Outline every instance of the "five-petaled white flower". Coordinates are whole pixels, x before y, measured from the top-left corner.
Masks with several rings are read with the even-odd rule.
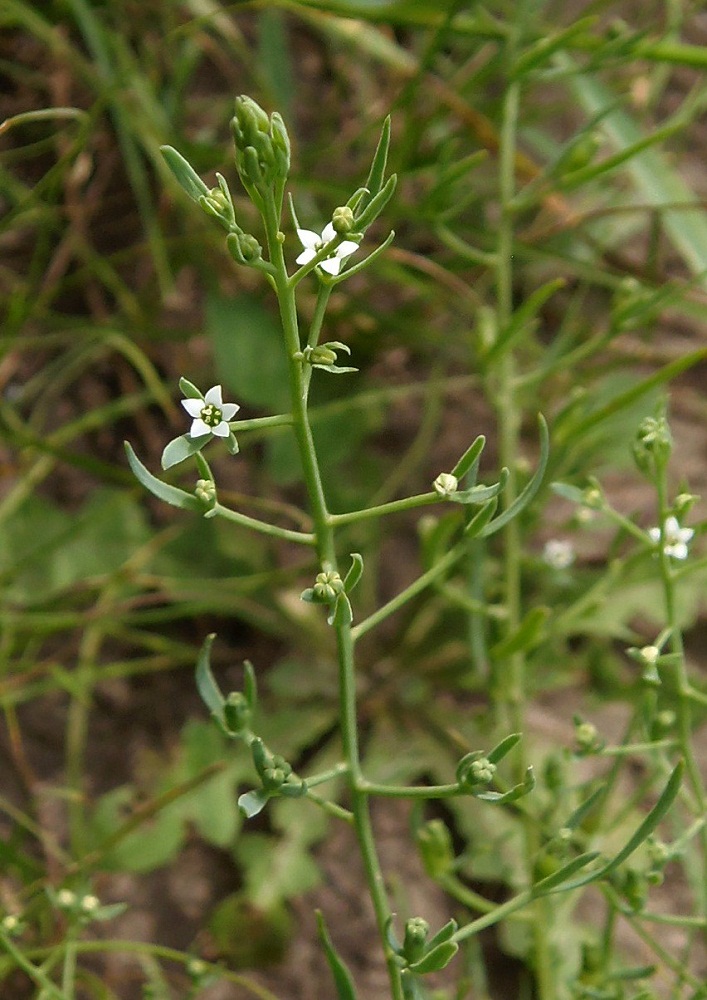
[[[665,521],[663,528],[663,550],[666,555],[681,560],[686,559],[688,554],[688,545],[694,534],[694,530],[689,528],[681,527],[676,517],[670,515]],[[654,543],[659,544],[661,540],[661,532],[659,527],[653,527],[648,532],[649,536]]]
[[[297,264],[308,264],[324,246],[335,238],[337,234],[331,221],[324,228],[321,234],[305,229],[297,229],[297,236],[305,249],[296,259]],[[325,271],[334,276],[338,275],[344,260],[358,249],[358,244],[350,240],[343,240],[336,249],[318,265]]]
[[[575,551],[572,543],[566,540],[556,539],[550,539],[544,545],[542,558],[547,565],[556,570],[563,570],[568,568],[575,562]]]
[[[229,438],[230,430],[227,421],[231,420],[240,407],[234,403],[222,403],[222,387],[218,385],[208,390],[203,399],[189,398],[181,400],[182,405],[193,420],[189,432],[189,437],[196,438],[209,434],[222,438]]]

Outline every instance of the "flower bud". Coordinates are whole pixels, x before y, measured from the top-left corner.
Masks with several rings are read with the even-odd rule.
[[[437,476],[433,483],[433,487],[436,493],[441,497],[445,498],[450,496],[457,492],[458,486],[458,481],[456,477],[450,473],[442,473]]]
[[[417,831],[417,843],[425,870],[431,878],[437,879],[451,872],[454,862],[454,855],[450,831],[441,819],[435,819],[427,822]]]
[[[340,235],[346,235],[352,232],[355,227],[354,215],[352,209],[348,206],[341,206],[334,209],[332,216],[332,225],[336,233]]]
[[[263,109],[249,97],[242,95],[236,99],[235,114],[231,124],[235,147],[236,166],[240,177],[248,193],[263,198],[273,194],[277,201],[281,201],[282,190],[289,170],[290,160],[290,148],[288,135],[282,117],[276,113],[269,117]]]
[[[305,349],[305,357],[307,362],[312,365],[316,364],[329,366],[334,364],[337,359],[336,352],[324,344],[309,349]]]
[[[664,413],[656,417],[649,417],[643,420],[639,426],[632,448],[634,459],[639,470],[648,476],[657,468],[663,467],[668,460],[672,450],[672,437],[668,423]]]
[[[339,573],[334,571],[328,571],[317,574],[313,588],[314,598],[317,602],[324,603],[330,603],[334,601],[339,594],[343,592],[344,586]]]
[[[425,944],[429,933],[429,925],[427,921],[419,917],[410,918],[406,923],[405,928],[405,934],[402,952],[409,963],[413,963],[420,959],[424,951]]]
[[[231,692],[227,697],[224,703],[223,709],[226,726],[231,733],[240,733],[247,728],[250,722],[252,713],[251,708],[245,696],[240,692]]]
[[[212,504],[216,498],[216,489],[215,484],[212,480],[202,479],[198,479],[196,485],[194,492],[196,497],[206,504]]]
[[[481,752],[475,751],[462,758],[457,767],[456,777],[461,788],[472,792],[482,785],[488,785],[492,780],[496,771],[496,765],[489,761]]]

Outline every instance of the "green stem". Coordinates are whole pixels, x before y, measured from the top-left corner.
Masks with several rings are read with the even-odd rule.
[[[312,546],[317,542],[314,534],[287,529],[279,527],[222,506],[218,501],[213,508],[221,517],[268,536],[305,545]]]
[[[506,56],[510,79],[505,94],[499,140],[499,185],[500,217],[496,256],[496,290],[498,331],[507,329],[513,315],[513,265],[515,242],[515,213],[517,137],[521,92],[521,79],[512,76],[523,24],[529,9],[523,4],[507,42]],[[505,509],[511,507],[519,493],[517,473],[519,460],[521,414],[516,386],[518,365],[510,345],[501,356],[499,364],[498,411],[500,464],[508,468],[509,474],[504,495]],[[500,697],[506,721],[513,732],[523,732],[525,727],[524,705],[526,696],[525,659],[523,650],[510,655],[506,661],[495,665],[492,685]],[[519,627],[522,617],[521,572],[521,536],[519,519],[513,518],[504,528],[504,571],[508,634],[513,634]],[[548,932],[553,923],[548,900],[537,899],[534,903],[533,939],[534,943],[534,964],[539,1000],[554,1000],[556,979],[553,972]],[[526,869],[530,874],[540,844],[533,816],[523,814],[523,826]],[[516,756],[516,780],[521,781],[528,765],[523,741]]]
[[[329,514],[329,525],[336,526],[352,523],[433,504],[443,502],[442,498],[435,492],[427,493],[404,498],[368,508],[337,514]]]
[[[678,738],[685,765],[687,779],[695,800],[695,811],[698,816],[704,816],[707,809],[707,800],[699,766],[695,756],[693,738],[692,690],[686,662],[681,628],[676,605],[676,589],[670,556],[666,554],[664,534],[666,520],[672,513],[667,497],[668,488],[666,463],[659,463],[656,472],[656,483],[660,529],[661,533],[659,545],[659,569],[662,585],[667,628],[670,632],[670,652],[674,655],[677,665],[675,679],[677,683],[676,700]],[[705,869],[707,865],[707,826],[703,826],[699,832],[700,852],[699,863],[701,871],[699,878],[699,913],[707,916],[707,879]]]
[[[294,289],[303,275],[303,268],[292,278],[288,276],[281,243],[278,239],[278,226],[274,205],[267,206],[264,216],[271,261],[275,268],[274,283],[278,299],[288,361],[293,428],[297,443],[312,514],[316,547],[321,565],[332,571],[337,570],[334,532],[327,506],[307,409],[308,379],[296,355],[301,349]],[[352,630],[350,624],[335,625],[339,667],[340,724],[344,758],[347,768],[353,821],[380,936],[383,943],[393,1000],[403,1000],[403,988],[400,970],[385,941],[385,928],[390,916],[390,909],[371,824],[369,796],[363,781],[358,740],[356,693]],[[329,294],[320,293],[313,325],[315,331],[321,328],[324,307]]]

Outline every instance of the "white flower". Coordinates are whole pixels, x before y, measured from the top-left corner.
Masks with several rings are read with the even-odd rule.
[[[321,234],[305,229],[297,229],[297,236],[305,249],[296,259],[297,264],[308,264],[323,247],[338,235],[330,221],[324,228]],[[328,257],[321,261],[318,266],[331,275],[338,275],[344,260],[358,249],[358,244],[349,240],[343,240],[340,244]]]
[[[554,569],[561,570],[569,568],[575,562],[575,554],[573,546],[569,541],[557,539],[552,539],[547,541],[544,547],[542,557],[545,563]]]
[[[688,554],[688,544],[694,534],[694,529],[680,527],[677,517],[671,516],[665,519],[662,536],[663,548],[665,555],[682,560],[686,559]],[[658,545],[661,541],[661,529],[653,526],[648,533],[652,541]]]
[[[227,421],[231,420],[240,407],[233,403],[222,403],[222,387],[218,385],[208,390],[203,399],[189,398],[181,400],[182,405],[193,420],[189,433],[190,437],[195,438],[210,434],[222,438],[229,438],[230,430]]]

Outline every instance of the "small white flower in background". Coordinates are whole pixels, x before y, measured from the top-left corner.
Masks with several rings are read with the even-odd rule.
[[[558,570],[568,569],[575,562],[575,552],[573,546],[569,541],[556,539],[552,539],[547,541],[544,547],[542,557],[545,563],[552,568]]]
[[[323,247],[337,236],[336,232],[331,222],[324,227],[321,235],[307,229],[297,229],[297,236],[305,249],[296,259],[296,263],[302,265],[309,263]],[[358,249],[358,244],[349,240],[344,240],[328,257],[319,262],[319,266],[328,273],[335,276],[339,274],[343,261]]]
[[[82,910],[86,913],[91,913],[97,910],[100,906],[100,900],[94,895],[86,895],[81,900],[80,904]]]
[[[233,403],[222,403],[222,387],[218,385],[208,390],[203,399],[188,398],[181,401],[183,407],[193,419],[189,433],[189,437],[196,438],[209,434],[222,438],[229,438],[230,430],[227,421],[231,420],[240,407]]]
[[[688,554],[688,545],[694,534],[694,529],[681,527],[676,517],[670,515],[665,521],[663,528],[663,550],[665,555],[682,560],[686,559]],[[661,531],[659,527],[652,527],[648,533],[653,543],[660,544],[661,540]]]

